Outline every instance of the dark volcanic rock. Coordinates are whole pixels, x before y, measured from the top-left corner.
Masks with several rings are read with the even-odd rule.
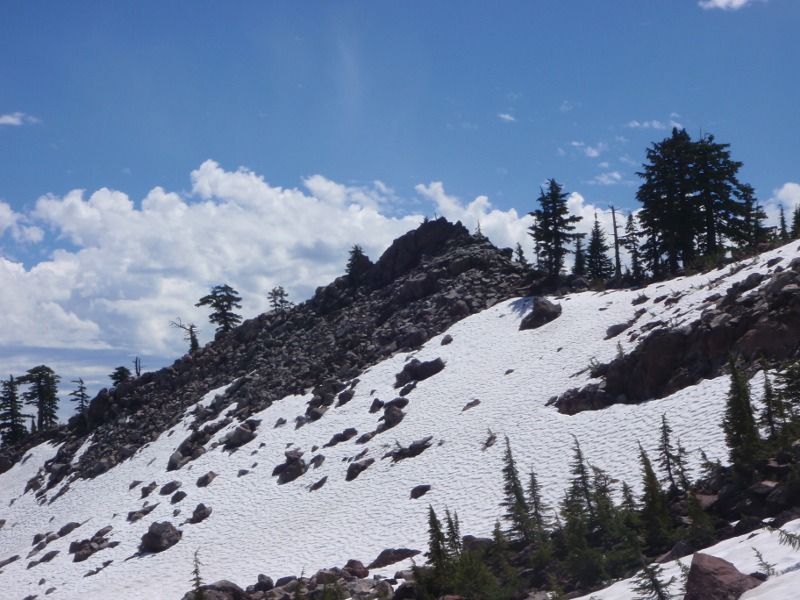
[[[377,558],[370,563],[367,567],[369,570],[378,569],[393,564],[420,554],[420,550],[401,548],[399,549],[387,549],[381,552]]]
[[[413,359],[405,364],[401,372],[396,374],[395,388],[399,388],[404,386],[411,381],[422,381],[438,373],[445,368],[445,363],[440,357],[433,360],[422,362],[417,359]]]
[[[431,486],[427,484],[423,484],[414,487],[411,491],[410,494],[411,499],[417,499],[421,497],[427,493],[431,488]]]
[[[303,452],[296,450],[290,450],[285,452],[286,459],[284,463],[275,467],[272,473],[273,476],[278,476],[278,484],[284,484],[294,480],[301,476],[308,470],[308,466],[302,458]]]
[[[372,464],[374,463],[374,459],[371,458],[351,463],[348,467],[346,477],[346,481],[351,481],[356,478],[365,470]]]
[[[150,552],[157,553],[166,550],[179,542],[182,536],[182,532],[174,527],[170,522],[155,522],[151,524],[148,530],[141,538],[141,543],[139,548],[141,552]]]
[[[731,598],[739,598],[743,593],[760,585],[762,581],[754,577],[741,573],[733,564],[720,558],[701,553],[695,553],[693,558],[686,585],[685,600],[727,600]]]
[[[562,309],[560,304],[554,303],[542,297],[537,296],[533,298],[533,306],[532,311],[521,320],[519,330],[525,330],[539,328],[560,316]]]

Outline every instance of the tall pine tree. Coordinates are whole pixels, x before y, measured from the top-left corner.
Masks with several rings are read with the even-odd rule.
[[[553,178],[547,181],[547,190],[542,189],[538,200],[539,208],[528,214],[534,218],[534,222],[527,231],[534,241],[539,265],[545,270],[548,278],[551,282],[557,281],[563,269],[565,257],[570,251],[567,246],[584,234],[574,233],[576,223],[580,221],[583,217],[570,215],[567,205],[568,194],[562,192],[562,187]]]
[[[760,453],[761,443],[753,407],[751,403],[750,387],[745,374],[738,366],[732,356],[729,360],[729,366],[731,381],[722,425],[727,445],[729,449],[729,457],[735,471],[747,481],[750,477],[750,472],[755,460]]]
[[[614,272],[614,267],[612,261],[608,255],[610,247],[606,240],[606,235],[604,231],[601,227],[596,212],[594,218],[594,224],[589,239],[586,255],[586,270],[589,277],[593,280],[602,282],[611,276]]]
[[[20,441],[28,435],[28,431],[25,422],[31,415],[23,414],[23,404],[18,392],[18,382],[13,376],[9,376],[9,379],[2,382],[2,390],[0,393],[0,435],[4,445],[16,443]]]
[[[35,407],[37,411],[36,418],[37,431],[43,431],[57,426],[58,394],[57,386],[60,379],[51,368],[44,365],[40,365],[27,371],[26,375],[19,378],[19,383],[29,384],[29,389],[22,394],[25,402]]]

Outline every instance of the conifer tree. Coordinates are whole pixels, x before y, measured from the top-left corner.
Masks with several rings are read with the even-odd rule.
[[[543,537],[546,537],[546,530],[549,525],[549,521],[547,514],[549,508],[544,501],[541,495],[541,488],[534,470],[529,471],[528,496],[528,504],[530,508],[530,517],[533,525],[540,542]]]
[[[359,244],[354,244],[349,253],[349,259],[346,268],[348,278],[352,284],[358,284],[361,280],[364,274],[372,265],[371,261],[364,252],[362,248]]]
[[[755,191],[748,183],[741,186],[740,194],[744,207],[744,220],[743,227],[744,245],[752,248],[756,248],[761,244],[767,241],[769,237],[769,228],[764,225],[767,216],[763,208],[758,202],[755,197]]]
[[[210,321],[217,325],[217,331],[221,331],[226,332],[231,330],[242,321],[242,317],[232,311],[235,309],[241,309],[240,303],[242,299],[234,289],[228,285],[226,284],[212,287],[211,292],[202,298],[194,305],[198,307],[205,306],[209,306],[213,311],[209,317]]]
[[[703,548],[713,543],[715,539],[715,531],[713,523],[710,517],[703,508],[695,493],[690,490],[687,494],[687,515],[690,521],[686,534],[686,539],[696,548]]]
[[[430,504],[428,517],[429,527],[428,551],[425,555],[432,570],[433,581],[439,589],[443,588],[449,576],[449,561],[447,551],[447,539],[442,529],[442,526],[432,506]]]
[[[590,518],[594,518],[594,507],[592,497],[592,492],[591,479],[589,473],[589,469],[585,460],[577,437],[573,435],[574,446],[573,447],[573,460],[570,468],[570,472],[573,476],[568,494],[575,497]]]
[[[81,377],[76,380],[72,380],[71,382],[77,385],[77,388],[68,395],[72,397],[72,401],[77,403],[76,410],[77,414],[82,414],[88,407],[88,403],[89,399],[85,384]]]
[[[658,464],[666,475],[666,479],[670,485],[670,492],[674,493],[678,491],[679,487],[676,481],[675,473],[676,451],[672,444],[671,439],[672,430],[666,418],[666,413],[662,413],[661,420],[658,458],[659,458]]]
[[[446,506],[445,511],[446,533],[446,547],[451,561],[458,559],[462,552],[462,545],[458,515],[457,513],[451,514],[450,510]]]
[[[109,374],[111,380],[115,387],[123,383],[130,381],[132,377],[131,371],[125,366],[118,366],[113,372]]]
[[[58,393],[57,386],[61,376],[56,375],[53,370],[45,365],[40,365],[27,371],[26,375],[19,378],[19,383],[30,385],[28,390],[24,392],[22,396],[25,402],[37,408],[36,421],[37,431],[43,431],[55,427],[57,423]]]
[[[634,583],[633,590],[636,594],[633,600],[669,600],[673,597],[669,591],[670,586],[675,582],[674,576],[667,581],[663,581],[663,567],[657,563],[645,564],[642,558],[642,568],[634,578]]]
[[[623,238],[623,247],[628,251],[630,262],[630,275],[636,285],[641,284],[644,280],[644,272],[639,249],[639,241],[640,233],[633,213],[629,213],[626,220],[625,235]]]
[[[739,474],[749,478],[748,472],[760,451],[760,439],[753,408],[751,402],[749,384],[743,371],[736,364],[732,356],[729,363],[731,382],[722,425],[729,451],[729,457],[734,468]]]
[[[584,250],[582,238],[577,238],[575,242],[574,261],[572,269],[572,274],[576,276],[582,277],[586,275],[586,254]]]
[[[641,516],[644,527],[645,540],[650,548],[656,550],[661,548],[670,540],[671,520],[665,494],[652,467],[650,460],[643,447],[639,443],[640,461],[642,469],[642,475],[643,491],[641,499]]]
[[[514,251],[515,261],[524,266],[528,266],[529,263],[525,256],[524,251],[520,242],[517,242]]]
[[[762,364],[764,379],[764,388],[762,404],[762,409],[759,415],[758,421],[758,425],[764,428],[768,431],[768,440],[775,441],[779,438],[779,433],[786,424],[786,409],[780,394],[776,394],[771,382],[765,365]]]
[[[787,224],[783,205],[780,205],[779,210],[779,224],[778,233],[779,241],[783,243],[787,242],[789,239],[789,233],[787,228]]]
[[[514,538],[529,543],[534,542],[534,532],[530,515],[530,510],[511,449],[510,442],[506,435],[505,440],[506,447],[504,457],[504,465],[502,470],[504,482],[504,491],[505,499],[501,504],[506,510],[505,519],[510,522],[510,531]]]
[[[614,271],[612,261],[608,255],[610,247],[606,240],[606,235],[604,231],[601,227],[595,211],[594,220],[594,224],[589,239],[586,255],[586,267],[587,273],[592,280],[599,281],[603,281],[611,276]]]
[[[290,308],[293,304],[292,302],[288,300],[288,294],[282,286],[276,286],[266,295],[270,304],[270,308],[274,311],[280,312],[284,312]]]
[[[656,280],[662,276],[662,265],[672,275],[682,266],[687,267],[699,256],[716,256],[722,252],[724,240],[743,245],[748,242],[747,212],[748,196],[752,196],[752,187],[738,182],[737,175],[742,163],[731,160],[729,145],[716,142],[711,134],[693,142],[685,130],[673,128],[672,135],[648,149],[643,171],[637,174],[644,180],[635,197],[643,204],[639,215],[647,241],[643,247],[650,268]]]
[[[792,222],[791,226],[790,235],[792,239],[796,239],[800,238],[800,203],[794,207],[792,214]]]
[[[0,393],[0,435],[3,445],[15,444],[25,438],[29,434],[24,421],[31,416],[23,413],[23,404],[18,392],[18,382],[13,376],[9,376],[9,379],[2,381],[2,390]]]
[[[534,218],[534,222],[527,231],[534,241],[537,255],[537,262],[545,271],[549,280],[553,282],[557,281],[563,269],[565,255],[569,253],[568,244],[584,234],[574,233],[576,223],[583,218],[579,216],[569,216],[569,211],[567,205],[567,194],[562,191],[562,187],[553,178],[547,181],[547,192],[543,188],[538,199],[539,208],[528,214]]]

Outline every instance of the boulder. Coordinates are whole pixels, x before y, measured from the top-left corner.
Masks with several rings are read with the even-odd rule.
[[[397,549],[385,549],[366,567],[369,569],[379,569],[412,557],[416,556],[421,553],[419,550],[404,548]]]
[[[286,459],[284,463],[276,466],[272,473],[273,476],[278,476],[278,484],[284,484],[294,480],[301,476],[308,470],[308,466],[302,458],[303,452],[298,450],[289,450],[285,452]]]
[[[346,477],[346,481],[351,481],[356,478],[374,462],[373,458],[367,459],[351,463],[348,467]]]
[[[686,585],[686,593],[683,600],[727,600],[731,598],[738,598],[747,591],[760,585],[762,581],[752,576],[743,574],[731,563],[723,559],[699,552],[694,554]]]
[[[213,480],[217,475],[214,471],[210,471],[204,475],[203,475],[198,478],[196,483],[197,487],[207,487]]]
[[[189,522],[193,524],[199,523],[206,519],[212,513],[212,508],[208,507],[204,504],[200,502],[195,509]]]
[[[347,573],[354,577],[361,579],[368,577],[370,571],[364,566],[362,562],[354,559],[349,559],[343,569]]]
[[[445,368],[445,363],[441,358],[437,358],[430,361],[421,362],[417,359],[413,359],[405,364],[401,372],[396,374],[395,388],[400,388],[412,381],[422,381],[438,373]]]
[[[177,490],[183,484],[179,481],[175,480],[163,485],[159,491],[159,495],[165,496],[171,494]]]
[[[182,536],[182,532],[174,527],[171,523],[165,521],[163,522],[155,522],[151,524],[148,530],[141,538],[141,543],[139,548],[140,552],[150,552],[157,553],[166,550],[179,542]]]
[[[561,315],[562,309],[560,304],[554,303],[542,297],[537,296],[533,298],[533,306],[532,311],[521,320],[519,331],[539,328],[552,321]]]
[[[238,426],[223,436],[219,441],[224,444],[225,449],[229,450],[237,448],[253,440],[256,436],[255,432],[248,427],[246,423]]]
[[[410,496],[411,499],[417,499],[421,497],[427,493],[431,488],[431,486],[427,484],[423,484],[414,487],[411,491]]]

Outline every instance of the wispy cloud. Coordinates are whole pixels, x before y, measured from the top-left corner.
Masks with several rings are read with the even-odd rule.
[[[580,107],[581,105],[580,103],[568,100],[563,100],[559,107],[559,112],[569,112],[575,109]]]
[[[586,156],[590,158],[595,158],[608,149],[608,145],[603,142],[600,142],[594,146],[589,145],[581,141],[571,141],[571,146],[578,149]]]
[[[632,120],[627,123],[626,127],[631,128],[663,130],[670,128],[684,129],[684,126],[679,122],[674,119],[680,116],[676,113],[671,113],[669,122],[664,122],[658,119],[646,120],[647,121]]]
[[[737,10],[742,8],[749,4],[752,4],[754,0],[700,0],[698,4],[702,8],[707,10],[710,9]]]
[[[644,121],[632,120],[627,123],[627,127],[632,128],[654,129],[661,130],[666,129],[666,125],[662,122],[654,119],[655,120]]]
[[[623,181],[623,177],[621,173],[617,171],[612,171],[610,172],[602,173],[594,178],[591,183],[602,185],[615,185],[620,183]]]
[[[506,122],[516,122],[517,120],[514,116],[508,113],[498,113],[498,117],[502,120]]]
[[[8,125],[9,126],[21,126],[27,124],[34,124],[41,123],[40,119],[22,112],[16,112],[7,114],[0,115],[0,126]]]

